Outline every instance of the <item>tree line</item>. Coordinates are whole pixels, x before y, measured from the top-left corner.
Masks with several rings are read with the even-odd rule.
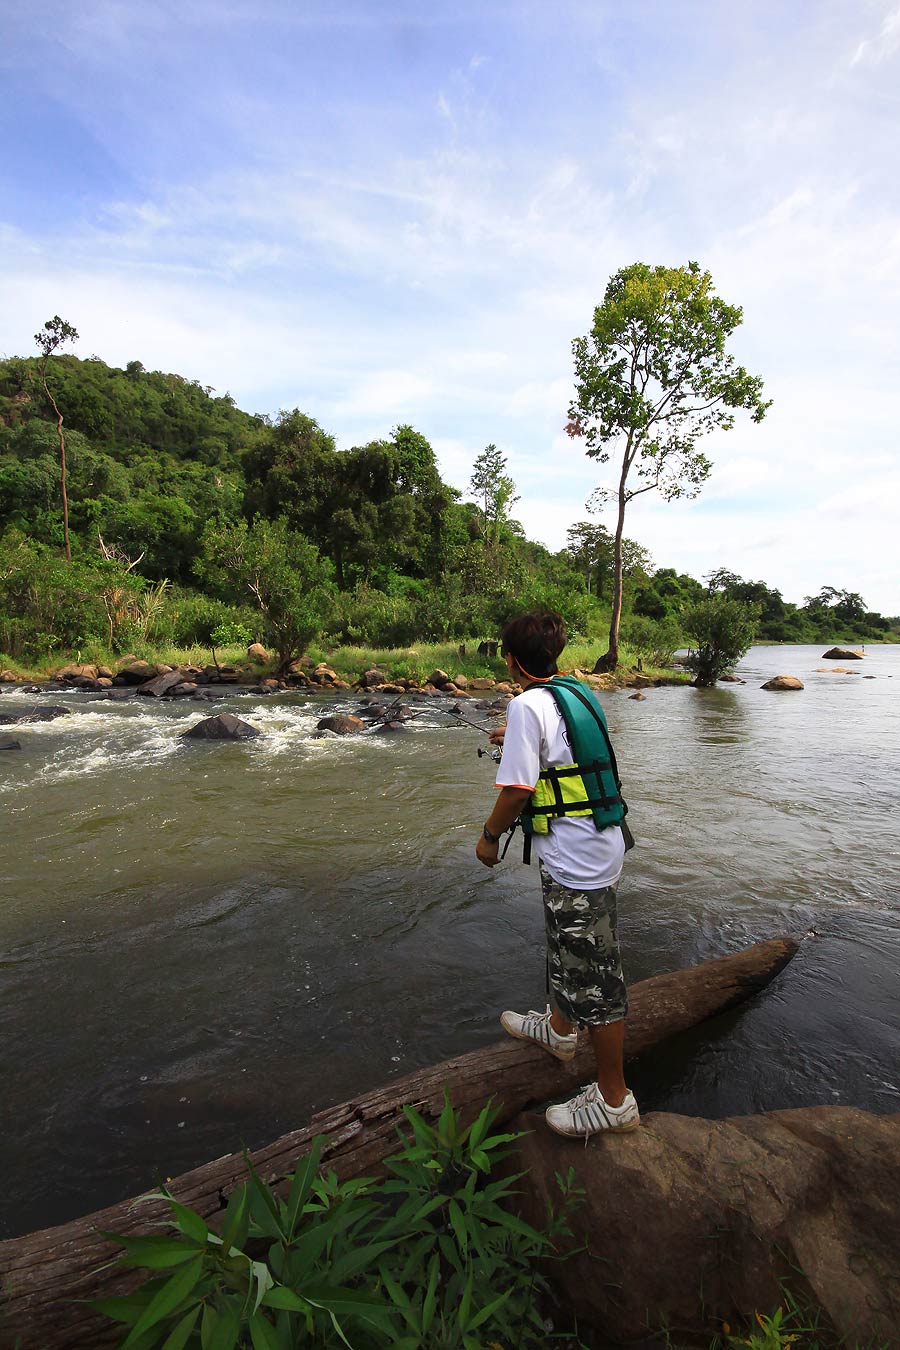
[[[422,432],[403,424],[379,440],[343,451],[314,419],[295,408],[274,418],[242,412],[228,394],[130,362],[123,370],[61,351],[78,333],[57,315],[36,334],[39,355],[0,361],[0,652],[28,662],[91,646],[122,652],[140,643],[191,645],[264,637],[285,661],[313,640],[396,648],[421,640],[494,635],[512,611],[543,605],[562,611],[572,634],[591,638],[609,628],[606,668],[618,661],[619,628],[635,648],[662,659],[692,635],[689,617],[700,606],[730,604],[753,639],[768,641],[865,640],[888,636],[892,622],[866,610],[861,595],[827,586],[798,608],[761,581],[745,581],[723,567],[702,582],[653,563],[647,550],[623,534],[625,506],[640,491],[657,489],[672,497],[697,491],[709,469],[695,442],[710,427],[728,425],[734,405],[764,414],[759,383],[721,354],[735,312],[718,310],[700,271],[643,268],[614,277],[589,339],[576,341],[577,399],[570,411],[570,429],[602,461],[624,434],[614,530],[593,519],[573,522],[564,549],[554,552],[528,539],[511,513],[518,498],[505,455],[491,443],[474,459],[467,495],[442,481],[433,450]],[[699,349],[704,323],[712,350],[690,382],[678,351]],[[701,328],[692,334],[663,314],[687,306]],[[637,303],[645,308],[644,340],[638,351],[633,311]],[[619,369],[619,400],[614,399],[610,364]]]

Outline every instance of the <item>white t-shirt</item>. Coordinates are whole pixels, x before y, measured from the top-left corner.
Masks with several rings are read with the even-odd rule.
[[[542,769],[566,767],[574,762],[574,755],[561,711],[553,695],[540,686],[531,686],[511,701],[508,707],[506,732],[496,782],[498,788],[509,786],[534,789]],[[550,818],[548,834],[532,834],[532,850],[556,881],[571,889],[599,889],[613,884],[621,873],[624,856],[624,842],[621,830],[617,825],[598,831],[592,816]]]

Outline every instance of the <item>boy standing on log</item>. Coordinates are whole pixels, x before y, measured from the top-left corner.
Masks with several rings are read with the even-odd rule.
[[[616,892],[626,847],[621,826],[625,814],[614,756],[601,706],[586,687],[557,673],[557,660],[568,638],[560,615],[535,613],[512,620],[502,632],[502,648],[511,676],[521,683],[523,692],[509,703],[507,726],[490,737],[504,748],[496,783],[500,793],[476,846],[476,855],[487,868],[499,862],[499,837],[519,820],[525,833],[527,862],[532,849],[538,855],[545,915],[549,982],[555,1006],[544,1013],[504,1011],[499,1020],[512,1037],[532,1041],[563,1062],[574,1058],[579,1026],[587,1028],[596,1060],[597,1078],[569,1101],[546,1109],[547,1124],[558,1133],[581,1139],[603,1131],[630,1131],[640,1124],[638,1106],[623,1077],[624,1021],[628,1005],[617,936]]]

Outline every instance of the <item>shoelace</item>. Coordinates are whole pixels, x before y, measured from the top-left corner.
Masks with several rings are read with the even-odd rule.
[[[549,1006],[543,1013],[536,1010],[529,1010],[525,1016],[526,1019],[532,1019],[536,1029],[540,1026],[545,1026],[548,1032],[559,1040],[567,1040],[570,1036],[562,1036],[553,1029],[550,1022],[552,1014]]]

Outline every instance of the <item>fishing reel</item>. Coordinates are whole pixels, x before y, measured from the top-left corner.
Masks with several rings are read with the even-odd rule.
[[[488,749],[478,745],[477,750],[477,754],[479,758],[488,757],[494,762],[500,764],[502,757],[502,752],[499,747],[495,747]]]

